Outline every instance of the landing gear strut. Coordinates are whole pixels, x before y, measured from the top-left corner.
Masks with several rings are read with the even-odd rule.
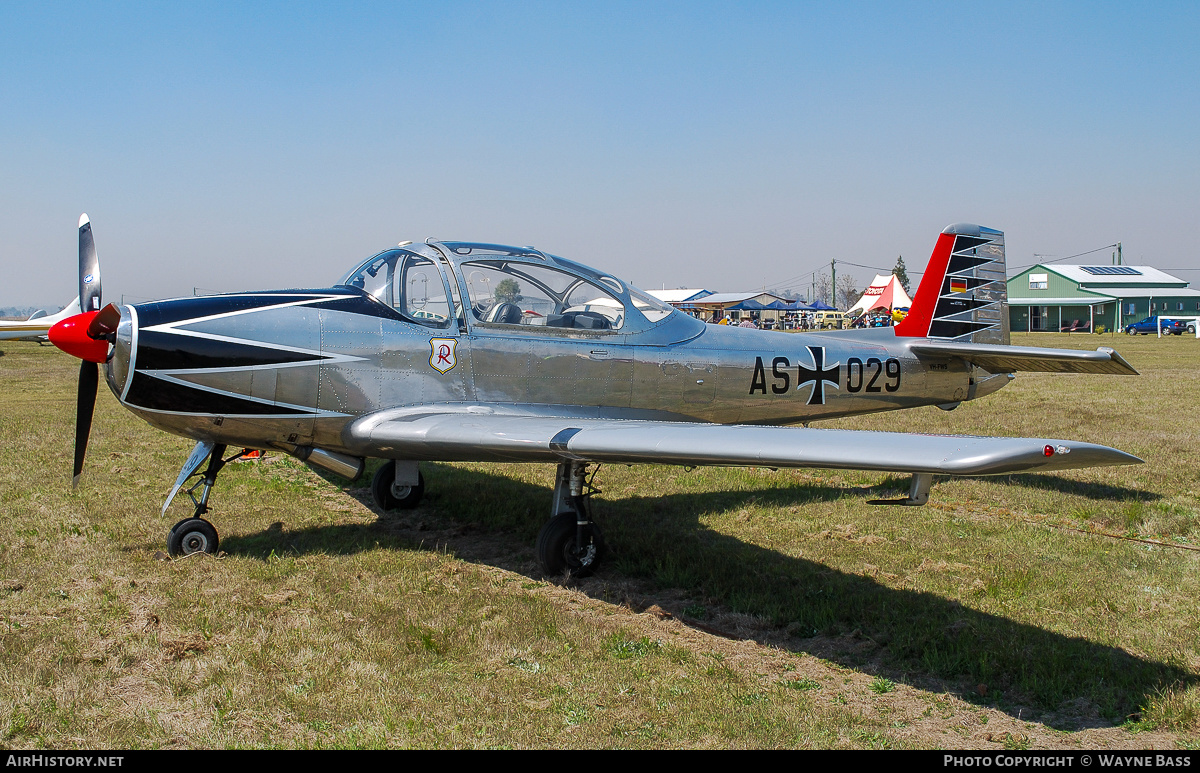
[[[922,506],[928,503],[933,477],[932,473],[914,473],[911,479],[908,498],[904,499],[884,500],[868,500],[868,504],[884,505]]]
[[[587,463],[579,461],[569,461],[558,464],[551,518],[540,532],[537,543],[537,553],[544,572],[552,576],[568,574],[572,577],[583,577],[591,574],[604,552],[605,546],[599,527],[591,520],[589,500],[595,491],[585,479]]]
[[[218,473],[226,464],[247,454],[250,449],[244,449],[228,459],[224,459],[223,455],[228,447],[224,444],[214,444],[210,453],[208,465],[203,473],[192,473],[200,476],[200,480],[185,491],[194,504],[194,511],[191,517],[182,520],[175,524],[168,533],[167,546],[169,555],[176,558],[200,552],[215,554],[219,546],[219,538],[215,527],[201,516],[209,511],[208,501]],[[201,489],[199,499],[195,493],[197,489]]]

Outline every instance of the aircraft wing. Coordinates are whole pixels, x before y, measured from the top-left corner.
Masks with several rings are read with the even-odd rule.
[[[948,341],[922,341],[911,345],[910,350],[921,359],[962,358],[992,373],[1025,371],[1138,375],[1137,371],[1114,350],[1106,347],[1100,347],[1095,351],[1086,351],[1002,345],[963,343]]]
[[[386,411],[357,419],[347,430],[346,445],[364,456],[435,461],[559,462],[572,459],[594,462],[688,465],[826,468],[955,475],[995,475],[1031,470],[1054,470],[1142,463],[1138,458],[1105,446],[1057,439],[951,436],[826,429],[597,418],[582,418],[516,414],[513,407],[470,406],[467,412],[392,414]]]
[[[37,340],[41,338],[45,338],[52,323],[48,324],[41,324],[41,318],[32,322],[20,321],[0,321],[0,340]]]

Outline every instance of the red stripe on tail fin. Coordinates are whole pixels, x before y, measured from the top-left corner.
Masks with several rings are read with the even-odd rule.
[[[927,337],[946,273],[956,234],[943,232],[939,236],[908,315],[894,327],[895,336],[916,337]]]

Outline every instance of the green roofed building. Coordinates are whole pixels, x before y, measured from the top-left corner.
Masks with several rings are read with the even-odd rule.
[[[1007,288],[1011,330],[1016,331],[1114,330],[1151,315],[1200,317],[1200,290],[1189,289],[1187,282],[1149,266],[1115,265],[1069,265],[1039,264],[1008,279]]]

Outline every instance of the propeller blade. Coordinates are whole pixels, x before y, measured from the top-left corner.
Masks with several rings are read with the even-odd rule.
[[[101,288],[100,269],[89,218],[86,213],[80,215],[79,226],[79,299],[81,310],[84,312],[100,310],[102,297]]]
[[[80,368],[77,398],[77,413],[73,481],[73,488],[77,487],[83,468],[97,393],[99,374],[99,367],[95,363],[83,361]]]

